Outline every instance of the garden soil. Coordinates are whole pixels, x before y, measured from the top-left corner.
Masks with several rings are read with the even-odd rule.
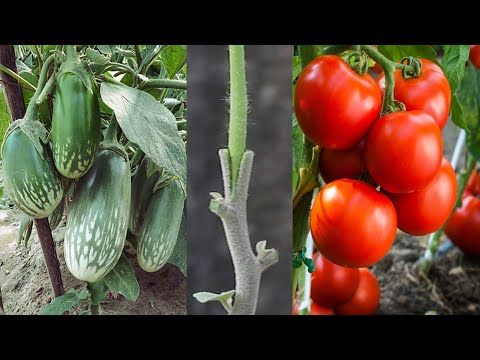
[[[36,233],[34,228],[27,248],[16,245],[21,212],[16,209],[0,210],[0,285],[5,313],[18,315],[25,314],[36,314],[42,306],[50,302],[53,296],[47,271],[42,252]],[[186,279],[178,268],[169,264],[165,265],[160,271],[153,273],[146,273],[138,267],[135,256],[135,249],[126,247],[126,254],[133,266],[140,286],[140,295],[136,302],[130,302],[118,294],[108,294],[105,301],[101,305],[101,314],[110,315],[118,314],[127,315],[180,315],[186,313]],[[68,271],[63,256],[63,240],[65,232],[65,218],[53,234],[60,263],[65,289],[82,287],[84,283],[75,279]],[[85,313],[85,306],[79,306],[73,309],[72,314]]]

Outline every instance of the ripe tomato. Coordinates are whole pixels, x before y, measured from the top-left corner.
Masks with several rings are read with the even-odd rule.
[[[338,150],[322,149],[319,155],[319,166],[320,174],[325,183],[328,183],[335,180],[344,178],[353,179],[357,179],[362,173],[366,171],[366,166],[364,160],[364,140],[349,150]]]
[[[480,68],[480,45],[472,45],[470,49],[469,58],[472,63],[476,68]]]
[[[312,274],[311,287],[311,298],[319,305],[332,308],[340,304],[347,302],[353,295],[359,283],[359,273],[357,268],[349,268],[337,265],[324,258],[319,252],[313,258],[315,265],[315,270]]]
[[[475,195],[475,196],[480,194],[480,176],[478,175],[478,171],[474,168],[466,186],[465,191],[462,198],[470,194]]]
[[[443,158],[440,169],[435,177],[427,186],[420,190],[406,194],[387,194],[395,207],[398,220],[398,228],[407,233],[413,235],[424,235],[432,233],[442,226],[448,219],[454,207],[456,201],[457,187],[456,174],[448,160]]]
[[[406,110],[421,110],[431,115],[441,130],[447,121],[450,110],[451,98],[451,91],[449,83],[445,75],[440,67],[431,61],[426,59],[421,59],[422,64],[422,68],[420,76],[416,78],[404,79],[400,69],[395,70],[394,75],[395,82],[394,95],[395,99],[401,102],[406,106]],[[383,93],[385,86],[385,78],[383,72],[376,80]]]
[[[393,243],[396,234],[397,220],[395,210],[390,200],[384,195],[362,181],[345,179],[340,179],[327,184],[319,193],[314,202],[310,216],[310,223],[313,240],[320,253],[329,260],[338,265],[358,268],[372,265],[381,259],[388,251]]]
[[[453,243],[466,253],[475,256],[480,256],[480,199],[472,195],[467,195],[462,202],[462,207],[455,210],[445,227],[445,233]]]
[[[379,119],[374,125],[368,135],[365,146],[365,159],[367,167],[372,179],[385,190],[391,193],[406,193],[421,189],[433,180],[439,169],[442,159],[443,146],[441,133],[430,115],[422,111],[414,110],[389,114]]]
[[[380,287],[373,273],[369,269],[363,268],[359,270],[360,279],[358,287],[352,298],[346,303],[338,306],[334,309],[336,314],[341,315],[371,315],[375,313],[380,303]]]
[[[332,55],[318,56],[305,67],[297,82],[294,103],[296,116],[300,127],[306,136],[313,142],[323,148],[342,150],[348,149],[359,143],[366,135],[371,125],[379,117],[382,101],[380,89],[371,76],[367,74],[361,76],[355,73],[341,58]]]
[[[320,306],[313,301],[312,302],[310,309],[310,315],[335,315],[333,309]],[[296,301],[294,305],[293,311],[292,314],[294,315],[298,315],[298,309],[299,305],[297,301]]]

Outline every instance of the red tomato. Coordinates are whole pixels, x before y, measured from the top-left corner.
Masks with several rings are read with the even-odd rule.
[[[454,207],[456,201],[457,187],[456,174],[448,160],[443,158],[440,169],[434,179],[425,187],[418,191],[405,194],[387,194],[395,207],[398,221],[398,228],[407,233],[413,235],[424,235],[432,233],[442,226],[448,219]]]
[[[394,75],[395,82],[394,95],[395,99],[405,104],[407,110],[421,110],[431,115],[441,130],[447,121],[450,110],[451,98],[451,91],[449,83],[445,75],[440,67],[431,61],[426,59],[421,59],[422,64],[422,68],[420,76],[416,78],[404,79],[400,69],[395,70]],[[383,94],[385,86],[385,78],[383,72],[376,80]]]
[[[335,313],[339,315],[371,315],[376,312],[380,302],[380,287],[373,273],[369,269],[363,268],[359,270],[360,279],[358,287],[352,298],[346,303],[335,308]]]
[[[360,175],[366,171],[366,166],[364,160],[364,141],[363,141],[354,147],[348,150],[338,150],[322,149],[319,155],[319,166],[320,174],[325,183],[328,183],[335,180],[344,178],[353,179],[357,179]]]
[[[480,68],[480,45],[472,45],[470,49],[469,58],[472,63],[476,68]]]
[[[467,195],[462,202],[462,207],[455,210],[452,216],[446,225],[445,232],[451,241],[463,251],[468,254],[475,256],[480,256],[480,199],[472,195]]]
[[[379,261],[388,251],[392,245],[396,234],[397,220],[395,210],[390,200],[384,195],[362,181],[345,179],[340,179],[327,184],[318,194],[314,202],[310,216],[310,223],[313,240],[320,253],[329,260],[338,265],[352,267],[367,267]]]
[[[466,186],[465,191],[462,198],[470,194],[475,195],[480,195],[480,176],[478,175],[478,171],[474,168]]]
[[[310,311],[310,315],[335,315],[333,309],[320,306],[313,301],[311,305]],[[295,302],[292,314],[294,315],[298,315],[298,309],[299,305],[298,302]]]
[[[360,142],[366,135],[373,122],[379,117],[382,101],[380,89],[371,76],[367,74],[361,76],[355,73],[341,58],[332,55],[318,56],[305,67],[297,82],[294,103],[296,116],[300,127],[306,136],[313,142],[323,148],[342,150],[351,148]]]
[[[315,270],[312,274],[311,287],[311,298],[319,305],[332,308],[340,304],[347,302],[353,295],[359,283],[359,273],[357,268],[348,268],[334,264],[325,258],[318,252],[313,259],[315,263]]]
[[[396,112],[380,118],[374,125],[368,135],[365,146],[365,159],[367,167],[373,181],[390,193],[406,193],[421,189],[433,180],[439,169],[442,160],[443,144],[440,130],[430,115],[422,111],[414,110],[415,111]]]

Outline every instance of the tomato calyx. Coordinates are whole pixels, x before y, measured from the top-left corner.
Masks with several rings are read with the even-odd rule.
[[[298,185],[293,197],[293,208],[297,207],[296,206],[305,195],[312,191],[321,185],[318,178],[319,170],[319,162],[320,146],[315,146],[312,150],[312,159],[310,163],[307,167],[300,168],[299,173],[299,180]]]
[[[364,51],[359,50],[361,51],[354,50],[347,56],[346,61],[350,68],[354,71],[359,75],[361,76],[365,75],[368,71],[369,67],[369,59],[367,55]],[[352,61],[353,58],[353,63]]]
[[[404,79],[416,78],[420,76],[422,67],[422,63],[420,59],[419,58],[415,58],[411,56],[409,56],[401,59],[400,64],[405,65],[409,65],[407,66],[403,66],[402,71],[402,75]],[[413,70],[412,72],[412,68],[413,66]]]
[[[399,101],[394,99],[392,102],[393,103],[390,103],[382,114],[382,116],[383,116],[396,112],[402,111],[406,111],[406,107],[403,103]]]
[[[304,247],[301,251],[295,252],[293,254],[292,265],[293,263],[293,268],[298,268],[302,266],[302,264],[305,264],[309,273],[313,273],[315,270],[315,266],[313,260],[310,258],[306,257],[306,247]]]

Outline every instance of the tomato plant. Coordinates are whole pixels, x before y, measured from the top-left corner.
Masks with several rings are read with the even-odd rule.
[[[476,195],[474,196],[480,195],[480,177],[477,169],[474,169],[470,177],[466,186],[465,191],[463,195],[466,196],[469,194]]]
[[[397,112],[382,117],[375,123],[368,135],[365,147],[365,159],[368,170],[373,180],[386,191],[393,193],[406,193],[422,189],[433,179],[439,170],[442,159],[443,145],[440,130],[430,115],[422,111],[414,110],[413,111]]]
[[[359,269],[359,284],[352,298],[347,302],[334,308],[335,313],[339,315],[372,315],[377,311],[380,301],[380,287],[374,274],[368,269],[364,268]]]
[[[316,246],[322,255],[332,262],[338,265],[352,267],[364,267],[369,266],[380,260],[389,250],[394,241],[397,225],[397,217],[391,201],[384,195],[362,181],[342,179],[327,184],[318,194],[312,207],[310,218],[311,231]]]
[[[356,145],[364,138],[372,124],[379,116],[382,102],[380,90],[371,76],[367,74],[360,76],[351,69],[344,60],[336,56],[328,55],[318,57],[309,63],[302,72],[296,84],[295,97],[295,111],[298,123],[304,133],[312,142],[325,148],[339,150],[346,150]]]
[[[312,274],[311,287],[311,297],[313,301],[319,305],[332,308],[349,300],[353,295],[359,283],[359,272],[357,268],[348,268],[334,264],[328,260],[318,252],[313,258],[315,266],[315,270]]]
[[[439,127],[443,129],[447,121],[450,112],[451,96],[451,91],[449,83],[444,73],[440,67],[431,61],[426,59],[420,59],[422,64],[420,75],[418,77],[404,78],[400,69],[396,70],[394,74],[395,82],[395,86],[394,93],[395,99],[401,102],[405,105],[407,110],[421,110],[432,116]],[[380,88],[384,91],[385,85],[385,77],[382,72],[377,79]]]
[[[345,150],[340,150],[322,149],[319,156],[319,168],[320,174],[325,182],[328,183],[335,180],[344,178],[353,179],[357,179],[360,175],[366,171],[366,167],[364,159],[364,140],[351,149]]]

